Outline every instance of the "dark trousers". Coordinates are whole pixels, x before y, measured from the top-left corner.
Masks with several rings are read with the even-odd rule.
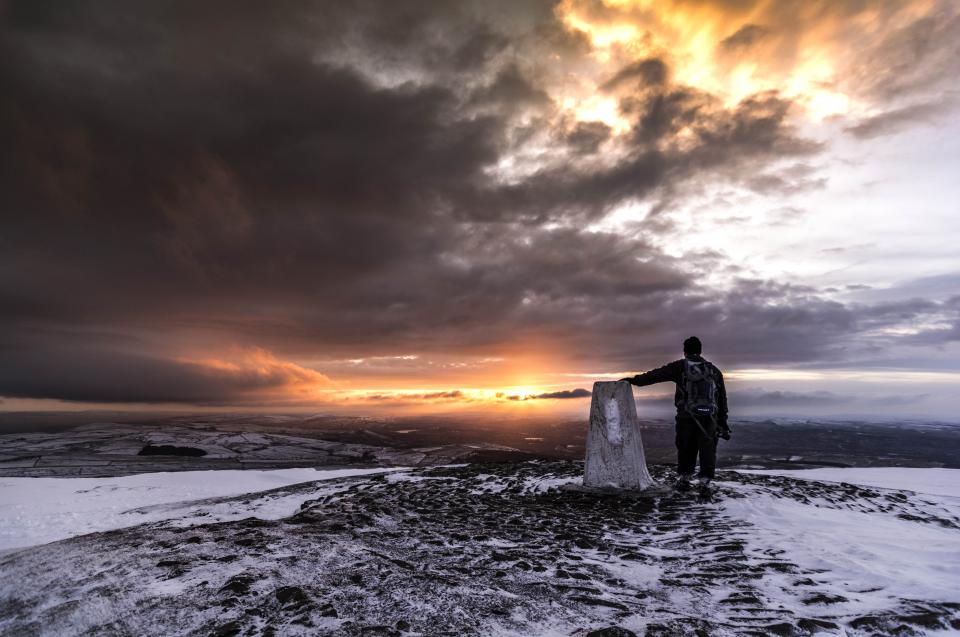
[[[715,435],[715,426],[709,419],[700,421],[701,426],[691,417],[682,417],[678,416],[676,420],[676,444],[678,451],[678,474],[693,474],[697,463],[697,459],[699,454],[700,467],[699,476],[713,479],[716,465],[716,453],[718,440]],[[710,435],[705,436],[700,426]]]

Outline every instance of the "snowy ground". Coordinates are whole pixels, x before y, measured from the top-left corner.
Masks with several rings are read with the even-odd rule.
[[[385,472],[384,468],[321,470],[302,468],[268,471],[244,470],[165,472],[106,478],[0,478],[0,551],[46,543],[88,533],[115,529],[187,515],[211,514],[212,505],[204,506],[201,500],[273,490],[301,483]],[[252,515],[264,519],[277,519],[295,514],[305,495],[274,493],[257,497],[255,505],[245,507],[233,505],[230,511],[215,511],[215,518],[221,521]]]
[[[583,466],[569,461],[462,465],[292,485],[257,493],[141,508],[150,523],[19,550],[0,557],[0,635],[130,634],[147,635],[559,635],[579,637],[615,624],[624,630],[614,636],[751,635],[946,635],[960,632],[960,506],[953,475],[939,470],[837,470],[819,475],[807,470],[798,477],[755,472],[721,472],[716,497],[704,499],[690,493],[596,494],[563,488],[578,482]],[[909,491],[857,485],[865,482],[911,486]],[[652,467],[655,479],[670,479],[666,467]]]
[[[893,501],[911,501],[931,518],[891,507],[880,515],[853,502],[848,507],[822,501],[813,493],[807,501],[784,498],[779,494],[745,491],[747,497],[727,500],[722,507],[725,513],[750,524],[765,545],[809,569],[819,572],[818,580],[829,587],[836,599],[830,606],[838,613],[866,613],[879,611],[903,599],[934,599],[947,597],[960,603],[960,533],[955,523],[960,517],[960,470],[928,468],[824,468],[804,470],[744,471],[751,474],[794,478],[815,483],[835,484],[839,488],[852,485],[878,488],[878,494]]]
[[[824,468],[793,470],[752,470],[743,472],[749,473],[786,476],[802,479],[845,483],[876,487],[911,491],[916,493],[955,497],[960,498],[960,469],[932,468],[884,467],[880,468]]]

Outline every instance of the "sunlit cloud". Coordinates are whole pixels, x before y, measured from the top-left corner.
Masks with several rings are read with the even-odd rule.
[[[639,0],[607,0],[603,2],[564,0],[557,8],[557,14],[568,27],[589,37],[596,66],[588,72],[595,76],[587,84],[595,87],[622,68],[646,59],[662,59],[668,66],[672,82],[717,96],[728,108],[757,93],[774,91],[795,102],[811,120],[820,121],[836,115],[865,114],[874,111],[854,70],[863,61],[858,58],[889,36],[895,27],[935,13],[937,2],[880,3],[852,5],[821,0],[793,3],[761,2],[727,3]],[[579,117],[619,124],[620,120],[608,104],[586,91],[570,97],[563,103]]]
[[[213,357],[195,358],[180,358],[181,363],[195,367],[202,373],[247,389],[251,395],[263,398],[276,397],[285,398],[316,399],[318,392],[331,388],[334,384],[326,375],[289,361],[282,360],[267,350],[260,348],[241,348],[237,347]]]

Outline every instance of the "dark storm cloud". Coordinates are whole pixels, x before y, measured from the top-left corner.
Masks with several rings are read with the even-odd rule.
[[[721,47],[732,52],[738,52],[749,48],[769,34],[769,29],[753,24],[747,24],[740,28],[733,34],[721,41]]]
[[[319,374],[290,365],[278,364],[256,368],[221,368],[157,357],[68,344],[58,346],[47,343],[41,348],[3,348],[4,365],[0,366],[0,388],[6,395],[27,398],[52,398],[70,401],[107,403],[116,402],[231,404],[244,402],[257,392],[278,389],[304,382],[315,382],[322,379]]]
[[[570,132],[566,133],[564,141],[579,154],[589,155],[597,152],[601,144],[609,139],[612,131],[609,126],[601,122],[579,122]]]
[[[642,370],[680,356],[682,340],[692,334],[698,335],[704,343],[704,354],[710,359],[726,365],[748,361],[754,365],[796,364],[833,358],[841,354],[850,343],[843,341],[858,330],[858,315],[844,304],[819,299],[811,290],[756,280],[743,279],[727,293],[698,292],[672,296],[653,309],[634,308],[635,317],[619,342],[626,346],[619,352],[610,352],[609,356],[621,363],[623,369]],[[657,346],[640,339],[626,340],[629,332],[640,334],[645,330],[655,331],[662,342]],[[655,351],[660,361],[651,356]]]
[[[703,285],[702,272],[730,266],[708,252],[683,260],[669,256],[657,240],[667,222],[653,215],[632,234],[601,232],[586,226],[620,203],[654,197],[662,208],[689,183],[719,175],[739,182],[766,175],[789,184],[814,178],[766,171],[771,162],[810,156],[822,149],[790,126],[790,101],[774,93],[755,95],[728,109],[714,96],[672,83],[666,62],[652,58],[623,69],[607,82],[632,130],[614,141],[609,126],[561,119],[534,60],[585,54],[586,38],[561,27],[551,2],[458,3],[424,2],[242,2],[5,2],[0,9],[0,193],[0,307],[0,395],[94,401],[223,402],[317,378],[279,363],[221,368],[176,358],[173,351],[262,346],[284,358],[348,358],[428,352],[479,354],[504,351],[527,338],[561,343],[564,355],[595,365],[630,367],[674,354],[682,337],[698,331],[729,362],[813,361],[835,356],[869,313],[821,298],[813,291],[744,278],[722,292]],[[506,179],[491,170],[530,140],[559,140],[554,161]],[[598,150],[614,143],[620,161],[607,161]],[[894,322],[893,310],[868,320]]]
[[[960,312],[955,312],[952,320],[948,325],[922,330],[903,339],[906,343],[916,345],[943,346],[953,342],[960,342]]]
[[[505,107],[509,109],[520,108],[527,104],[535,106],[550,104],[550,99],[546,92],[532,84],[515,66],[508,66],[499,72],[490,83],[478,88],[473,98],[474,104],[490,104]]]
[[[960,290],[960,273],[951,273],[938,275],[907,279],[895,285],[887,287],[878,287],[860,295],[861,300],[872,304],[897,302],[905,297],[917,299],[930,299],[944,303],[946,307],[957,307],[957,290]]]
[[[567,165],[540,171],[518,184],[485,191],[482,204],[472,210],[475,216],[486,221],[502,221],[507,216],[529,223],[544,223],[562,218],[569,221],[586,222],[602,216],[618,203],[651,195],[658,191],[664,196],[693,176],[721,172],[728,177],[750,175],[771,160],[787,157],[803,157],[818,152],[823,146],[799,136],[788,121],[789,102],[773,94],[758,94],[729,109],[723,108],[715,98],[689,88],[670,87],[661,90],[626,93],[620,101],[620,111],[634,123],[627,141],[628,154],[614,165],[598,167],[588,161],[585,167]],[[667,142],[673,142],[682,130],[690,140],[682,149],[663,148]]]
[[[379,402],[380,401],[392,402],[413,401],[455,401],[468,400],[461,390],[431,392],[415,394],[407,393],[370,394],[362,396],[362,400]]]
[[[640,85],[664,85],[668,76],[668,67],[662,60],[655,58],[650,58],[633,63],[620,70],[611,78],[602,84],[600,88],[607,91],[616,89],[629,82],[640,83]]]
[[[31,277],[10,282],[3,291],[22,299],[18,307],[72,313],[75,319],[101,320],[132,312],[169,310],[171,302],[199,301],[198,314],[244,293],[297,294],[310,284],[321,286],[422,253],[435,251],[447,230],[430,208],[443,189],[468,182],[483,163],[494,159],[498,128],[493,120],[448,121],[451,92],[435,86],[378,90],[354,72],[313,63],[285,48],[257,60],[247,60],[244,42],[231,42],[232,48],[200,50],[197,62],[165,69],[164,45],[143,35],[143,44],[124,41],[125,49],[111,51],[110,40],[88,43],[93,34],[77,34],[80,43],[120,55],[124,68],[112,74],[78,51],[72,63],[46,59],[45,45],[59,45],[60,36],[34,25],[24,32],[13,29],[4,43],[18,55],[5,56],[4,128],[15,132],[14,152],[4,153],[6,211],[16,214],[3,238],[14,266]],[[268,17],[248,8],[250,27]],[[49,82],[54,74],[65,75],[66,85]],[[130,27],[116,16],[118,32]],[[430,224],[429,232],[416,231],[417,224]]]
[[[536,398],[543,399],[561,399],[582,398],[591,396],[591,392],[589,390],[581,388],[570,390],[566,390],[554,392],[543,393],[536,396]]]
[[[507,399],[513,401],[521,401],[543,399],[564,399],[587,398],[592,395],[591,391],[581,388],[542,393],[541,394],[525,396],[515,395],[506,396]]]

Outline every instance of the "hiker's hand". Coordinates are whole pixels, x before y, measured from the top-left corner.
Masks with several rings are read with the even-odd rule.
[[[731,438],[731,432],[728,426],[721,426],[719,432],[719,437],[725,440],[729,441]]]
[[[617,381],[618,382],[629,382],[631,381],[633,377],[628,377],[626,378],[622,378]]]

